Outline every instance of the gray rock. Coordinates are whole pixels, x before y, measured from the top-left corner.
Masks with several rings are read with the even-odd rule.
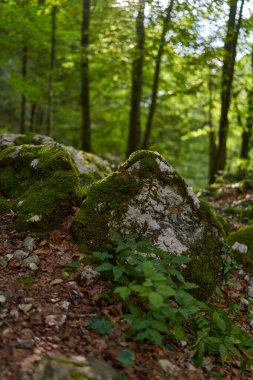
[[[26,266],[27,268],[33,271],[35,271],[39,269],[38,265],[34,263],[28,263]]]
[[[137,151],[116,172],[91,187],[88,191],[79,211],[72,220],[71,231],[78,241],[87,244],[92,250],[102,250],[115,231],[123,235],[137,233],[141,236],[146,236],[149,240],[158,244],[160,248],[175,255],[183,254],[192,257],[192,261],[187,267],[188,279],[200,285],[199,291],[207,296],[212,293],[216,285],[222,284],[222,265],[221,251],[223,244],[223,234],[222,227],[211,207],[206,203],[199,200],[192,190],[179,175],[172,166],[171,167],[159,153],[147,151]]]
[[[28,257],[29,255],[29,253],[22,250],[16,250],[14,253],[14,258],[17,259],[22,260]]]
[[[248,290],[248,294],[252,299],[253,297],[253,287],[249,287]]]
[[[178,377],[180,372],[180,368],[167,359],[162,359],[158,361],[160,362],[159,363],[162,368],[170,380],[171,379],[178,379]]]
[[[6,256],[5,256],[8,261],[10,261],[13,257],[15,255],[11,254],[6,254]]]
[[[8,262],[7,259],[6,259],[2,256],[0,256],[0,268],[5,268],[6,267]]]
[[[61,310],[62,310],[67,312],[69,308],[70,304],[70,302],[66,301],[60,301],[58,304]]]
[[[24,313],[28,313],[33,307],[33,304],[29,303],[31,304],[27,303],[29,304],[23,303],[25,304],[20,304],[18,305],[18,309],[24,312]]]
[[[116,379],[117,375],[118,375],[115,369],[114,369],[108,364],[103,361],[95,359],[94,357],[86,356],[88,357],[79,356],[75,356],[47,355],[43,359],[39,365],[37,370],[34,375],[33,380],[74,380],[78,378],[82,378],[88,380],[111,380]]]
[[[6,296],[2,294],[0,294],[0,304],[2,304],[6,302]]]
[[[35,247],[35,239],[31,237],[27,236],[23,242],[24,247],[29,251],[33,251],[33,250]]]
[[[240,298],[240,304],[244,307],[248,307],[249,303],[249,301],[248,300],[244,298]]]
[[[54,326],[61,326],[65,323],[67,316],[63,314],[64,315],[60,315],[56,314],[54,315],[50,315],[46,316],[45,321],[46,324],[51,327]]]
[[[89,268],[85,268],[80,274],[81,279],[84,280],[87,284],[88,285],[92,284],[93,282],[97,280],[97,279],[100,275],[99,273]]]
[[[30,256],[23,260],[23,262],[25,267],[29,267],[29,264],[34,264],[38,265],[40,264],[40,260],[38,255],[32,255]]]
[[[22,339],[18,338],[17,340],[17,344],[15,345],[19,348],[26,349],[31,349],[33,348],[35,344],[35,340],[33,339]]]

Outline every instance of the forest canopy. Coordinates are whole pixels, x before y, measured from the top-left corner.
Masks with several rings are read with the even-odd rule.
[[[59,142],[92,152],[117,163],[134,150],[146,148],[158,151],[193,185],[199,186],[213,181],[219,171],[249,166],[252,154],[253,86],[253,13],[250,0],[242,0],[152,0],[1,0],[0,5],[0,89],[0,133],[20,133],[31,132],[50,135]]]

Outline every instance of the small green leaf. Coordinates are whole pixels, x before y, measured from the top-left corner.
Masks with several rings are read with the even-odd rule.
[[[79,268],[80,267],[80,263],[75,261],[71,261],[73,262],[66,264],[66,267],[73,268]]]
[[[165,297],[170,297],[175,295],[175,291],[172,287],[162,284],[157,286],[156,287],[156,291],[161,295]]]
[[[117,355],[117,359],[121,364],[124,368],[130,368],[134,366],[135,359],[135,355],[134,352],[129,349],[125,349]]]
[[[105,262],[94,269],[95,271],[100,272],[111,270],[112,270],[113,266],[113,265],[107,262]]]
[[[118,280],[122,275],[124,272],[124,267],[120,266],[116,266],[112,268],[114,269],[113,270],[114,280]]]
[[[128,298],[131,293],[131,290],[127,287],[118,287],[114,290],[114,294],[115,293],[119,294],[122,299],[125,300]]]
[[[163,304],[163,298],[159,293],[155,292],[151,292],[148,296],[149,301],[151,306],[155,308],[158,308],[162,306]]]
[[[203,357],[205,352],[205,345],[203,341],[202,341],[198,344],[194,359],[195,363],[195,364],[198,368],[202,363],[203,361]]]
[[[213,320],[215,324],[220,330],[224,332],[226,329],[226,323],[219,313],[215,311],[213,314]]]
[[[89,325],[89,327],[97,331],[102,335],[109,334],[112,332],[114,325],[114,323],[108,318],[103,318],[99,316],[95,316],[91,321]]]
[[[228,351],[225,345],[223,344],[222,343],[219,347],[219,351],[221,358],[221,359],[223,362],[227,360],[226,359],[228,358]]]
[[[143,263],[142,266],[142,267],[145,277],[151,277],[154,271],[153,264],[149,261],[147,261]]]

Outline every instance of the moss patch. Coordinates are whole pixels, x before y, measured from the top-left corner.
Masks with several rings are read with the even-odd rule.
[[[228,243],[232,245],[237,242],[241,244],[245,244],[248,248],[248,249],[247,253],[241,253],[236,250],[235,249],[234,254],[237,260],[241,262],[245,269],[253,274],[253,225],[245,227],[242,227],[237,231],[230,234],[229,235],[227,239]]]
[[[10,212],[11,208],[10,202],[9,202],[4,198],[0,196],[0,215]]]
[[[0,154],[0,190],[3,195],[12,199],[12,206],[17,216],[14,223],[17,229],[23,230],[28,228],[37,231],[46,232],[56,227],[68,214],[74,205],[79,205],[81,201],[81,189],[77,170],[73,161],[64,148],[58,144],[44,146],[24,145],[5,148]]]

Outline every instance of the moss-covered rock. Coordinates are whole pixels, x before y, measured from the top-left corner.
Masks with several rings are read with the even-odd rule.
[[[81,190],[78,173],[75,165],[72,159],[66,150],[60,144],[51,144],[47,145],[27,145],[11,146],[4,149],[0,152],[0,193],[4,196],[11,199],[12,209],[16,212],[15,226],[21,230],[29,228],[38,231],[48,231],[56,227],[70,212],[72,207],[80,204],[81,200]]]
[[[34,375],[33,380],[111,380],[116,379],[118,375],[116,370],[112,368],[109,364],[90,356],[86,357],[82,356],[74,356],[52,355],[48,355],[43,358],[37,370]]]
[[[227,239],[228,243],[231,244],[234,253],[237,259],[237,260],[241,262],[245,269],[253,274],[253,225],[249,225],[251,226],[242,227],[238,230],[230,234],[229,235]]]
[[[186,272],[187,277],[200,285],[200,292],[203,297],[210,295],[222,276],[222,268],[221,249],[223,242],[223,229],[213,210],[207,203],[201,202],[180,176],[158,153],[149,151],[138,151],[132,155],[116,172],[92,185],[88,191],[87,196],[72,222],[71,231],[80,243],[85,243],[92,249],[103,249],[105,244],[110,240],[110,236],[115,232],[126,234],[137,232],[148,237],[152,241],[158,243],[161,248],[177,255],[188,255],[193,258],[192,263],[187,267]]]
[[[11,208],[11,206],[10,202],[8,202],[5,198],[0,196],[0,215],[10,212]]]
[[[80,182],[84,192],[86,191],[87,187],[91,185],[95,181],[99,180],[112,173],[112,169],[109,162],[93,154],[82,151],[77,150],[70,146],[60,145],[66,149],[74,161],[76,165],[79,174]],[[19,146],[24,144],[29,145],[54,145],[55,141],[50,137],[32,133],[22,134],[14,134],[4,135],[0,136],[0,151],[8,147],[15,146]]]

